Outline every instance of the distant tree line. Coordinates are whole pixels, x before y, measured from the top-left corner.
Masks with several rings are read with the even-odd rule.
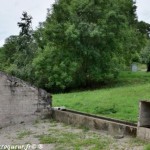
[[[13,35],[7,38],[3,47],[0,48],[0,70],[4,71],[30,82],[38,86],[54,92],[63,91],[80,87],[86,87],[94,84],[107,82],[116,78],[123,67],[129,65],[133,61],[137,61],[137,58],[141,57],[142,61],[149,65],[150,65],[150,44],[147,44],[149,40],[150,26],[149,24],[142,21],[140,23],[137,19],[136,12],[136,6],[134,0],[84,0],[60,0],[55,2],[52,8],[48,10],[46,21],[39,23],[39,27],[33,31],[31,25],[32,21],[32,17],[27,14],[27,12],[23,12],[21,20],[18,24],[20,31],[19,35]]]

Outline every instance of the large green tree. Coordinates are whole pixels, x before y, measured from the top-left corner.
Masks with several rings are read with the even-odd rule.
[[[44,37],[46,40],[47,45],[34,61],[35,72],[37,79],[42,77],[43,73],[46,80],[48,88],[65,89],[63,88],[78,86],[85,86],[117,77],[120,67],[124,64],[131,61],[132,56],[135,52],[141,48],[139,37],[139,31],[137,30],[136,7],[132,0],[106,0],[60,0],[53,5],[53,9],[48,15],[45,23],[44,24]],[[42,79],[40,83],[42,84]]]

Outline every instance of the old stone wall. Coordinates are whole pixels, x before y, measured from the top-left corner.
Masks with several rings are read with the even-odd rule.
[[[32,86],[29,84],[19,79],[8,75],[2,72],[0,72],[0,128],[2,127],[16,123],[21,123],[35,119],[40,116],[40,114],[45,108],[47,104],[47,98],[49,94],[45,91]]]

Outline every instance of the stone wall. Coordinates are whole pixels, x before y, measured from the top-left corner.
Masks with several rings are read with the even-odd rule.
[[[16,123],[21,123],[33,120],[40,116],[41,112],[45,109],[46,109],[47,102],[47,98],[49,94],[45,91],[32,86],[29,84],[19,79],[8,75],[2,72],[0,72],[0,128],[2,127]]]
[[[137,137],[141,139],[150,140],[150,101],[141,101],[139,105],[139,117],[138,126],[137,133]]]

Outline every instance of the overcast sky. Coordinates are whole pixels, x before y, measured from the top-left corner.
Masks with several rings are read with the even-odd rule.
[[[32,23],[33,28],[37,27],[39,22],[41,22],[45,20],[47,12],[47,8],[50,8],[52,3],[54,3],[55,0],[0,0],[0,46],[4,43],[4,39],[10,36],[11,35],[15,35],[19,33],[19,29],[17,25],[17,22],[19,22],[23,11],[27,11],[33,18]]]
[[[5,38],[9,37],[11,35],[15,35],[19,33],[19,28],[18,30],[17,22],[19,22],[23,11],[27,11],[33,18],[32,23],[34,30],[38,25],[38,23],[44,21],[46,17],[47,9],[48,8],[50,8],[52,3],[54,3],[55,0],[0,0],[0,46],[2,46],[4,42]],[[149,9],[150,4],[150,0],[136,0],[137,2],[137,7],[138,5],[137,11],[138,19],[150,23],[150,7]]]

